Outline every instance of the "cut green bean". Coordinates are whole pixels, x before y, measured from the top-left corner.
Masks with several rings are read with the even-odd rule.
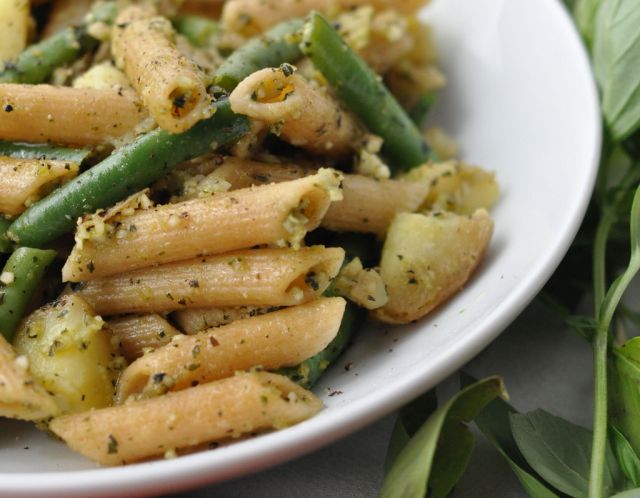
[[[420,129],[424,126],[429,113],[435,102],[436,98],[436,93],[430,92],[422,95],[414,106],[409,111],[409,116],[416,126]]]
[[[176,16],[172,21],[176,31],[184,36],[194,45],[198,47],[208,47],[214,45],[220,33],[221,29],[219,23],[215,20],[200,16],[194,15],[185,15]]]
[[[304,21],[300,19],[293,19],[281,23],[268,30],[263,36],[252,39],[232,53],[218,69],[216,73],[215,84],[229,91],[233,90],[242,80],[254,72],[267,67],[276,67],[286,62],[292,62],[302,56],[297,35],[304,25]]]
[[[0,156],[10,157],[20,159],[41,159],[67,161],[80,164],[93,152],[89,149],[77,149],[53,146],[48,144],[33,144],[9,142],[0,141]]]
[[[12,244],[6,236],[6,233],[12,221],[10,221],[1,216],[0,217],[0,253],[7,253],[12,251]]]
[[[23,247],[16,250],[7,261],[0,277],[0,332],[10,343],[31,299],[39,284],[46,269],[53,262],[57,252],[50,250],[43,250]]]
[[[117,14],[117,8],[114,2],[99,4],[87,17],[84,23],[80,26],[67,28],[29,47],[19,55],[15,63],[5,63],[5,67],[0,73],[0,83],[18,83],[35,84],[44,82],[49,78],[55,68],[74,61],[83,53],[94,48],[98,44],[97,40],[88,34],[88,26],[95,22],[104,22],[111,25]]]
[[[365,316],[365,310],[350,302],[347,303],[341,324],[336,336],[324,350],[295,367],[279,369],[278,373],[288,376],[291,380],[308,389],[314,385],[329,366],[334,363],[341,353],[345,350],[356,331],[360,327],[364,320]]]
[[[174,167],[182,162],[197,157],[236,140],[248,132],[248,119],[232,113],[227,97],[216,102],[217,111],[211,118],[201,121],[189,130],[181,134],[171,134],[159,129],[139,137],[135,142],[118,150],[104,160],[30,207],[12,223],[8,231],[9,238],[20,245],[32,247],[41,247],[48,242],[73,229],[78,217],[112,205],[163,177]]]
[[[430,157],[428,145],[415,125],[375,72],[348,46],[333,27],[318,13],[314,12],[306,22],[301,45],[302,52],[311,59],[316,69],[320,71],[334,89],[341,101],[354,112],[371,131],[384,139],[383,151],[389,159],[394,170],[405,170],[424,163]]]

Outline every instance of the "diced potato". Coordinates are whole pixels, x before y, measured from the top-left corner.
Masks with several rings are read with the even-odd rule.
[[[25,420],[39,420],[57,415],[60,411],[54,397],[50,394],[39,384],[35,380],[29,372],[29,360],[23,356],[17,357],[11,345],[0,334],[0,416]]]
[[[397,215],[390,227],[382,253],[381,274],[387,288],[389,299],[386,305],[373,312],[373,316],[387,323],[407,323],[421,318],[458,291],[466,282],[483,257],[492,236],[493,222],[486,210],[480,209],[471,216],[461,216],[451,213],[436,213],[428,215],[405,213]]]
[[[3,66],[2,62],[12,60],[23,51],[26,46],[31,22],[29,4],[29,0],[0,0],[0,68]]]
[[[364,268],[360,259],[356,257],[343,267],[333,283],[333,289],[339,295],[349,299],[360,306],[370,310],[376,309],[381,307],[388,302],[388,297],[385,285],[380,274],[376,269]]]
[[[122,88],[128,88],[131,86],[127,76],[110,62],[107,61],[93,66],[88,70],[73,81],[73,87],[78,88],[92,88],[99,89]]]
[[[407,180],[425,182],[431,185],[431,189],[421,209],[434,211],[446,210],[465,215],[469,215],[482,208],[489,209],[495,204],[499,196],[499,187],[495,179],[495,174],[479,167],[452,160],[443,163],[427,164],[411,170],[402,177]]]
[[[113,399],[118,363],[114,347],[101,317],[96,316],[88,304],[77,295],[67,295],[55,302],[37,310],[23,322],[14,339],[14,346],[18,354],[23,355],[28,359],[31,374],[45,389],[53,394],[64,413],[79,412],[110,405]]]

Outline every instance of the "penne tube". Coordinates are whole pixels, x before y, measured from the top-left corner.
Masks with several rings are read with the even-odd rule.
[[[218,19],[220,16],[224,2],[224,0],[185,0],[180,9],[180,13],[185,13],[198,15]]]
[[[343,200],[331,203],[320,225],[334,231],[351,231],[377,234],[380,238],[384,236],[391,221],[397,213],[415,211],[423,205],[430,191],[429,182],[421,181],[387,180],[376,180],[365,176],[345,174],[342,184]],[[232,189],[240,188],[272,182],[285,181],[309,171],[299,166],[263,163],[229,157],[210,175],[230,183]]]
[[[79,164],[70,162],[58,160],[34,159],[22,159],[7,157],[0,157],[0,214],[14,216],[20,214],[29,206],[60,185],[74,178],[78,174]]]
[[[203,74],[194,63],[181,53],[171,39],[176,35],[170,22],[165,18],[156,16],[153,9],[144,7],[132,6],[120,13],[112,30],[111,51],[118,67],[123,68],[150,113],[161,128],[171,133],[178,133],[188,130],[197,122],[212,115],[215,110],[211,98],[207,93]]]
[[[167,312],[191,308],[249,306],[290,306],[310,301],[321,295],[338,272],[344,258],[344,251],[340,248],[327,248],[316,246],[298,250],[286,249],[256,249],[200,258],[158,266],[89,281],[76,285],[76,291],[95,308],[96,312],[102,315],[133,313]]]
[[[234,112],[262,121],[272,126],[274,132],[287,142],[316,154],[340,158],[351,154],[361,134],[361,130],[352,115],[324,90],[312,84],[303,77],[294,73],[294,67],[284,63],[280,68],[266,68],[255,72],[243,80],[230,95],[230,102]]]
[[[380,238],[384,237],[391,222],[396,214],[404,212],[414,212],[423,204],[429,192],[429,186],[425,183],[396,180],[377,180],[361,175],[345,175],[343,182],[343,200],[332,203],[321,225],[330,230],[360,232],[377,234]]]
[[[376,72],[380,74],[385,73],[414,48],[414,40],[408,31],[408,22],[406,17],[393,10],[387,10],[374,16],[371,22],[368,44],[359,51],[361,56],[372,68]]]
[[[40,143],[48,141],[69,144],[89,145],[112,143],[117,139],[135,132],[137,127],[146,119],[147,115],[134,93],[112,89],[101,89],[58,87],[45,85],[9,84],[0,84],[0,140],[19,141]]]
[[[31,24],[29,0],[0,0],[0,71],[5,62],[14,60],[25,48],[27,44]]]
[[[107,321],[108,329],[113,337],[117,341],[124,356],[129,363],[140,357],[147,352],[161,347],[169,343],[173,337],[180,335],[182,334],[164,318],[157,314],[149,314],[147,315],[134,315],[117,318]]]
[[[103,465],[119,465],[165,454],[171,454],[176,449],[192,447],[204,443],[239,437],[246,434],[272,429],[281,429],[298,423],[311,417],[321,410],[323,404],[315,395],[282,376],[263,372],[238,373],[229,378],[151,399],[143,400],[81,414],[55,418],[48,427],[74,450]]]
[[[264,307],[246,306],[248,307],[190,309],[177,311],[172,314],[171,318],[182,331],[187,334],[194,334],[210,328],[222,326],[243,319],[264,314],[269,312],[276,311],[278,307]]]
[[[101,237],[79,226],[79,234],[88,233],[86,240],[76,236],[79,242],[74,248],[63,269],[63,280],[70,281],[90,280],[135,269],[266,244],[290,245],[296,249],[308,231],[317,228],[332,200],[340,196],[338,189],[341,177],[336,171],[327,169],[308,177],[290,182],[246,189],[143,210],[123,218],[116,217]],[[85,221],[94,227],[95,217],[101,218],[100,213]]]
[[[29,371],[29,363],[25,356],[17,357],[12,347],[0,333],[0,416],[25,420],[41,420],[58,414],[60,410],[54,397],[49,393],[33,378]]]
[[[227,0],[224,4],[221,16],[221,21],[224,29],[245,36],[255,36],[270,27],[282,21],[295,17],[303,17],[315,10],[332,17],[341,11],[348,11],[357,7],[370,5],[379,11],[390,9],[394,9],[406,15],[415,13],[426,4],[429,0],[405,0],[401,1],[393,0],[263,0],[259,1],[251,0]]]
[[[244,370],[257,366],[270,370],[296,365],[325,349],[337,334],[347,302],[342,298],[322,298],[312,302],[237,321],[221,327],[210,329],[195,335],[176,337],[167,345],[145,355],[134,362],[122,373],[117,387],[116,402],[121,404],[131,397],[148,397],[160,395],[169,390],[174,391],[228,377],[235,371]]]

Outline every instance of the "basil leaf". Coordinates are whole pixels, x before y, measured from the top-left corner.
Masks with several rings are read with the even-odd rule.
[[[624,435],[613,426],[610,426],[610,431],[613,451],[620,466],[622,471],[625,475],[636,487],[640,486],[640,459]]]
[[[640,71],[635,70],[640,62],[640,3],[636,0],[602,0],[597,16],[593,41],[594,70],[602,92],[602,108],[606,123],[614,141],[621,141],[631,134],[640,124]]]
[[[394,498],[398,496],[405,498],[423,498],[427,490],[427,483],[432,484],[430,497],[444,497],[452,488],[466,465],[469,457],[463,458],[464,464],[448,460],[453,456],[460,458],[459,452],[455,449],[446,448],[446,443],[462,444],[465,455],[469,450],[469,438],[467,433],[473,437],[464,423],[469,421],[490,401],[505,392],[502,380],[497,377],[490,377],[465,388],[430,416],[395,458],[391,467],[385,477],[380,495],[381,498]],[[433,468],[438,469],[438,475],[433,483],[429,479]]]
[[[387,451],[385,463],[385,472],[388,472],[396,458],[409,441],[419,429],[424,422],[437,408],[437,398],[435,389],[434,388],[403,407],[400,411],[396,420]]]
[[[552,415],[542,410],[537,410],[527,414],[510,414],[511,427],[514,439],[527,462],[543,479],[562,492],[576,498],[582,498],[588,496],[592,434],[589,430]],[[609,495],[612,491],[624,488],[624,478],[610,448],[607,447],[607,465],[604,476],[605,495]]]
[[[590,45],[593,39],[595,28],[596,17],[601,0],[577,0],[574,6],[574,19],[580,31],[586,42]]]
[[[533,498],[559,498],[558,494],[547,487],[542,480],[528,464],[519,450],[511,432],[509,424],[509,414],[518,413],[510,404],[500,398],[496,398],[488,404],[474,419],[475,424],[487,439],[505,459],[527,493]],[[460,378],[461,386],[466,386],[476,381],[473,377],[461,371]]]
[[[639,495],[640,497],[640,488],[635,488],[637,489],[632,489],[621,492],[614,495],[609,498],[638,498]]]
[[[636,453],[640,452],[640,390],[638,386],[640,382],[640,336],[629,340],[621,346],[614,348],[609,370],[609,401],[610,421],[626,438]]]

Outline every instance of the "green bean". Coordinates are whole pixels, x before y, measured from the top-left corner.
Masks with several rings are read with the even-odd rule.
[[[200,16],[194,15],[180,15],[173,19],[173,24],[177,32],[183,35],[194,45],[198,47],[206,47],[214,45],[215,41],[220,33],[221,29],[219,23],[215,20]]]
[[[77,218],[98,209],[110,206],[161,178],[177,165],[235,140],[248,132],[248,121],[246,117],[233,114],[225,97],[216,102],[217,111],[211,118],[201,121],[189,130],[181,134],[171,134],[158,129],[140,137],[134,142],[117,150],[110,156],[30,207],[12,223],[8,231],[9,238],[20,245],[39,247],[74,228]]]
[[[43,250],[23,247],[16,250],[7,261],[2,272],[2,278],[4,282],[0,282],[0,332],[10,343],[24,313],[46,269],[53,262],[57,252],[50,250]]]
[[[301,57],[301,52],[296,35],[303,27],[304,21],[300,19],[293,19],[281,23],[273,27],[260,37],[252,39],[232,53],[218,69],[216,73],[215,84],[229,91],[233,90],[242,80],[254,72],[266,67],[276,67],[285,62],[291,62]]]
[[[43,159],[67,161],[80,164],[93,152],[89,149],[75,149],[62,147],[58,147],[47,144],[33,144],[9,142],[0,141],[0,156],[22,159]]]
[[[12,248],[12,243],[7,239],[6,234],[7,230],[11,223],[12,222],[1,216],[0,217],[0,253],[6,253],[11,252]]]
[[[115,2],[99,3],[87,17],[84,23],[80,26],[67,28],[29,47],[19,55],[15,63],[5,63],[5,67],[0,73],[0,83],[19,83],[34,84],[41,83],[47,80],[55,68],[74,61],[83,53],[94,48],[98,44],[97,40],[88,34],[88,27],[91,23],[98,22],[112,23],[117,13]]]
[[[427,117],[436,100],[436,93],[428,92],[421,96],[417,102],[409,111],[409,116],[416,126],[420,129],[424,126]]]
[[[311,388],[318,380],[330,364],[334,362],[347,347],[351,339],[364,320],[365,310],[350,302],[347,302],[344,315],[339,329],[336,336],[324,350],[295,367],[281,369],[277,372],[289,377],[293,381],[305,388]]]
[[[371,131],[384,139],[383,151],[390,160],[393,170],[404,170],[424,163],[429,157],[429,148],[420,132],[378,76],[342,39],[336,30],[318,13],[313,12],[305,25],[301,46],[302,52],[311,59],[316,69],[320,71],[334,89],[340,100],[354,112]]]

